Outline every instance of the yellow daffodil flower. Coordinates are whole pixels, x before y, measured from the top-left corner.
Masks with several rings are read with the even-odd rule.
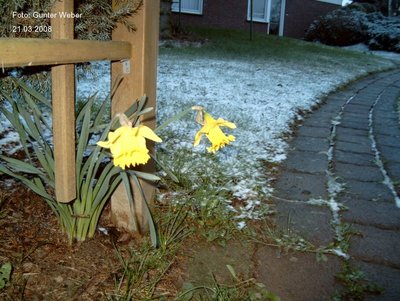
[[[108,133],[108,141],[100,141],[96,143],[103,148],[110,148],[113,158],[113,162],[115,166],[119,166],[123,169],[132,165],[133,167],[140,164],[146,164],[150,158],[149,151],[146,146],[146,138],[156,142],[160,142],[162,141],[149,127],[141,125],[137,127],[133,127],[129,124],[125,124],[113,132]]]
[[[195,137],[194,146],[198,145],[203,135],[204,135],[208,138],[212,145],[206,149],[209,151],[207,152],[214,153],[221,148],[233,141],[235,141],[235,137],[232,135],[226,136],[219,127],[223,127],[222,126],[234,129],[236,128],[236,125],[219,117],[216,121],[211,115],[204,111],[204,118],[203,127],[196,133]]]

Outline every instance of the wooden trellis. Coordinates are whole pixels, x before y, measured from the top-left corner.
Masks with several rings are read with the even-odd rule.
[[[72,18],[60,18],[58,14],[56,18],[51,18],[52,34],[52,39],[0,39],[0,63],[2,68],[44,65],[52,65],[52,91],[55,175],[56,197],[59,202],[69,202],[76,198],[75,160],[75,85],[74,64],[83,62],[99,60],[112,60],[112,82],[122,75],[124,79],[112,99],[112,114],[122,112],[145,93],[149,96],[149,106],[156,107],[156,77],[158,46],[159,16],[159,0],[145,0],[138,13],[130,18],[137,28],[136,32],[130,32],[122,25],[113,30],[112,41],[86,41],[73,39],[74,26]],[[129,228],[130,212],[126,195],[121,193],[120,186],[112,197],[112,213],[114,222],[120,227]],[[73,0],[63,0],[55,2],[52,12],[73,12]],[[148,183],[142,182],[147,200],[152,200],[154,193],[154,187]],[[138,220],[141,227],[145,227],[146,222],[141,207],[137,205]],[[154,128],[155,120],[154,115],[143,121],[149,126]],[[146,169],[151,171],[153,167],[146,164]],[[135,197],[140,198],[139,194],[135,192]]]

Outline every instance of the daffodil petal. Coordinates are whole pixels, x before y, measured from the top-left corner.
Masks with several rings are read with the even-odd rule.
[[[236,125],[233,123],[220,118],[220,119],[217,120],[218,125],[220,126],[224,126],[229,128],[234,129],[236,128]]]
[[[198,131],[195,136],[194,145],[195,146],[197,146],[200,142],[203,135],[204,134],[200,131]]]
[[[215,122],[216,121],[209,113],[205,112],[204,113],[204,123],[206,124],[210,124]]]
[[[123,126],[112,132],[111,131],[108,135],[108,138],[110,142],[110,143],[114,143],[120,136],[125,134],[130,128],[127,126]]]
[[[147,163],[150,158],[146,143],[145,137],[156,142],[161,142],[161,139],[149,128],[145,126],[141,126],[132,128],[128,125],[123,125],[114,131],[108,134],[108,141],[100,141],[96,143],[102,147],[109,148],[113,157],[113,164],[124,169],[127,167],[134,166]]]
[[[106,148],[110,148],[111,145],[109,141],[97,141],[99,142],[95,143],[101,147]]]
[[[236,125],[219,117],[216,121],[209,113],[204,112],[204,123],[201,129],[196,133],[195,137],[194,146],[198,145],[204,133],[211,143],[211,146],[207,148],[207,152],[214,153],[221,148],[233,141],[235,141],[235,137],[232,135],[227,136],[221,129],[222,126],[234,129],[236,128]]]
[[[139,126],[138,131],[138,135],[142,136],[150,140],[157,142],[162,142],[162,139],[158,136],[155,134],[153,130],[146,126],[142,125],[143,126]]]

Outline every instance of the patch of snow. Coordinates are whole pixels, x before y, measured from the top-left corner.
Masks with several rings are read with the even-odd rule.
[[[338,183],[333,175],[328,179],[328,187],[327,189],[329,194],[332,195],[338,195],[342,190],[343,192],[344,188],[345,185],[341,183]]]
[[[286,158],[287,143],[284,136],[290,132],[290,124],[295,120],[301,118],[298,111],[311,109],[322,97],[336,88],[362,74],[366,74],[367,70],[360,70],[356,65],[328,68],[324,62],[307,65],[279,62],[272,60],[242,60],[184,57],[168,54],[161,54],[159,59],[158,78],[158,120],[159,124],[187,108],[196,105],[203,106],[212,116],[234,122],[237,126],[236,130],[222,129],[227,133],[234,135],[237,140],[215,154],[226,179],[232,179],[224,185],[237,198],[244,201],[244,207],[250,218],[257,211],[255,202],[271,194],[271,188],[268,182],[268,172],[261,162],[280,162]],[[199,128],[193,113],[191,117],[175,123],[160,133],[163,140],[163,150],[169,150],[171,161],[174,161],[173,152],[178,149],[185,148],[191,151],[205,153],[205,147],[193,148],[194,135]],[[201,169],[208,162],[202,161],[200,165],[194,157],[188,157],[187,165],[192,170]],[[209,144],[204,137],[201,144]]]
[[[241,230],[246,227],[246,222],[242,221],[241,221],[237,223],[237,226],[238,230]]]
[[[348,259],[351,257],[346,253],[341,250],[341,248],[334,248],[336,249],[332,249],[332,251],[334,254],[347,260]]]
[[[111,81],[110,76],[110,62],[106,61],[96,61],[91,63],[91,68],[89,72],[81,70],[77,70],[77,80],[76,84],[77,96],[80,99],[85,99],[97,93],[97,98],[100,100],[106,99],[110,92],[110,85]],[[19,141],[19,136],[9,121],[4,115],[0,113],[0,134],[2,134],[2,138],[0,138],[0,144],[1,152],[11,155],[20,150],[22,146]],[[52,145],[52,133],[48,128],[44,127],[43,129],[43,135],[48,142]],[[52,125],[52,120],[50,112],[42,112],[44,118],[51,128]],[[8,102],[4,101],[2,104],[4,108],[11,112],[12,108]],[[95,135],[89,143],[95,144],[98,139]]]
[[[9,155],[11,155],[18,151],[20,148],[20,140],[19,136],[17,132],[9,131],[4,135],[4,137],[0,139],[0,143],[1,149],[0,153],[4,152],[5,153]]]
[[[394,198],[395,203],[397,208],[400,208],[400,198],[397,193],[395,188],[394,185],[393,181],[387,172],[382,161],[381,157],[380,152],[377,147],[375,136],[373,129],[373,114],[376,104],[380,101],[381,97],[382,94],[380,94],[375,101],[371,107],[369,113],[369,137],[371,141],[371,147],[375,155],[375,162],[378,166],[384,178],[383,184],[385,184],[391,192]]]
[[[108,235],[109,233],[107,229],[103,227],[98,227],[99,232],[100,232],[105,235]]]
[[[111,82],[110,63],[109,61],[95,61],[91,62],[90,71],[88,72],[81,71],[77,72],[78,76],[76,91],[78,98],[84,99],[90,97],[96,93],[102,99],[106,98],[109,95],[110,91]]]
[[[341,122],[341,121],[345,106],[347,105],[354,99],[355,95],[351,95],[346,101],[344,105],[342,105],[340,110],[336,116],[334,116],[331,122],[332,125],[331,130],[329,137],[329,149],[327,153],[328,165],[328,169],[326,170],[327,184],[328,199],[326,202],[326,204],[330,210],[332,215],[332,224],[334,228],[336,236],[336,240],[340,243],[343,239],[341,228],[341,221],[339,213],[342,207],[340,203],[336,200],[337,196],[343,189],[344,185],[338,182],[333,170],[333,152],[336,145],[337,127]]]
[[[16,180],[12,178],[8,179],[3,180],[3,182],[4,186],[10,189],[9,193],[10,192],[12,192],[16,190],[15,188],[16,186]]]
[[[316,198],[312,198],[306,201],[306,203],[310,205],[322,206],[326,206],[327,201],[326,200],[321,198],[315,199]]]
[[[378,50],[369,50],[368,46],[362,43],[344,47],[343,48],[355,51],[361,52],[366,54],[370,54],[385,58],[390,60],[399,61],[400,61],[400,53],[386,51]]]
[[[221,117],[236,124],[238,129],[232,130],[223,127],[224,132],[235,135],[236,140],[212,156],[206,154],[206,141],[204,137],[200,146],[193,148],[194,135],[200,127],[195,121],[194,111],[190,117],[174,123],[159,134],[164,142],[159,147],[168,152],[168,157],[173,161],[175,151],[183,150],[188,154],[185,163],[181,168],[182,172],[189,174],[199,171],[206,174],[213,181],[225,180],[218,189],[229,190],[233,196],[243,202],[242,208],[236,208],[238,218],[258,218],[260,214],[260,205],[267,195],[271,194],[272,189],[269,183],[271,177],[262,162],[282,162],[286,157],[287,143],[285,138],[290,131],[290,124],[301,117],[299,111],[309,110],[325,95],[339,86],[371,70],[361,68],[356,64],[341,63],[339,58],[337,65],[327,65],[326,61],[313,61],[308,64],[302,64],[263,59],[245,60],[197,58],[162,53],[159,58],[157,98],[158,106],[157,116],[159,124],[185,109],[199,104],[216,118]],[[85,98],[97,92],[100,99],[110,94],[110,79],[109,62],[97,62],[92,64],[92,72],[84,76],[78,77],[77,94],[79,98]],[[1,149],[17,138],[13,133],[10,125],[0,113],[0,124],[6,134],[0,142]],[[382,68],[390,64],[382,63]],[[222,173],[216,175],[215,170]],[[228,200],[224,200],[228,207]]]

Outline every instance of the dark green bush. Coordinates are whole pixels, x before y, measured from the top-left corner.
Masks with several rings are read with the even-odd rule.
[[[367,38],[366,28],[363,26],[365,17],[365,13],[356,10],[344,9],[339,9],[319,18],[313,22],[306,33],[305,39],[311,41],[317,41],[328,45],[345,46],[364,42]]]
[[[317,41],[328,45],[339,46],[345,46],[360,43],[365,43],[372,50],[382,50],[400,52],[400,17],[387,17],[378,12],[367,13],[357,9],[353,6],[333,11],[324,16],[319,18],[311,24],[306,34],[305,39],[311,41]],[[363,4],[363,6],[368,8],[368,3]],[[362,5],[356,2],[357,6]]]

